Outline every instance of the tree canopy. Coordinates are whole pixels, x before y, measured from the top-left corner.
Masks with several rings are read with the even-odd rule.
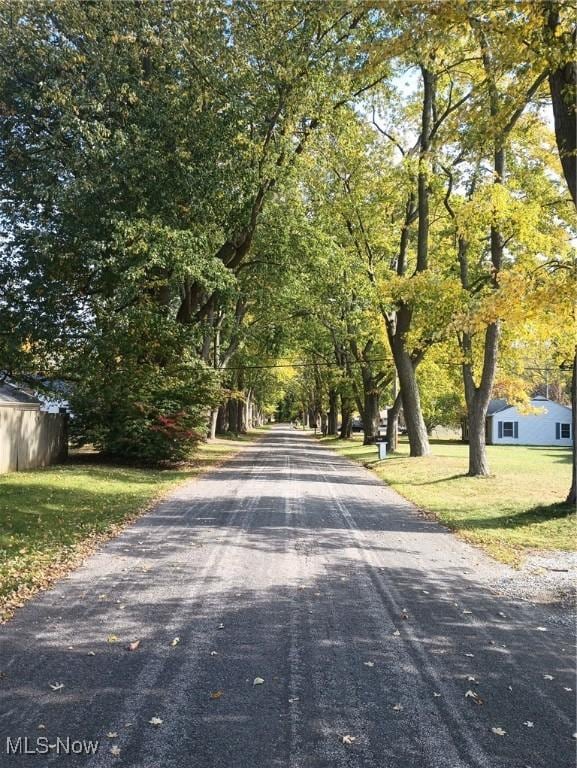
[[[542,385],[541,369],[562,399],[572,396],[567,374],[575,362],[575,29],[575,6],[569,1],[448,0],[371,3],[339,0],[279,3],[268,0],[127,3],[40,0],[7,4],[0,9],[0,90],[4,115],[0,128],[0,212],[3,233],[0,260],[0,369],[15,380],[64,379],[70,383],[75,437],[114,455],[149,460],[185,458],[197,441],[218,431],[240,431],[275,411],[317,424],[330,434],[349,435],[355,411],[362,417],[367,442],[375,439],[382,408],[389,409],[389,438],[393,444],[401,408],[413,456],[428,453],[428,434],[436,425],[469,422],[471,475],[489,473],[484,447],[484,423],[490,397],[500,393],[521,404]]]

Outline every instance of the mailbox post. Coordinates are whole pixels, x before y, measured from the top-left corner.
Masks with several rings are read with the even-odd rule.
[[[378,450],[378,456],[379,460],[385,460],[387,453],[387,442],[385,438],[386,432],[385,434],[380,428],[379,430],[376,442]]]

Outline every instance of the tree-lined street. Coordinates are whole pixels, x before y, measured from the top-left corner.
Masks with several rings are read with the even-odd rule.
[[[92,0],[12,0],[0,8],[0,764],[156,768],[575,768],[575,636],[570,614],[574,607],[577,397],[576,0]]]
[[[186,483],[67,578],[23,608],[13,620],[0,628],[0,726],[4,765],[131,766],[135,768],[314,766],[481,768],[569,768],[573,765],[574,629],[557,607],[535,605],[495,594],[491,587],[506,570],[422,514],[365,470],[288,427],[276,426],[262,439],[202,478]],[[23,736],[34,749],[38,737],[99,740],[95,756],[6,756],[4,739]]]

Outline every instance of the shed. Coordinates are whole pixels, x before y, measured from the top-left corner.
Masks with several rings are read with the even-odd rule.
[[[68,442],[67,433],[67,415],[41,412],[42,403],[38,398],[9,383],[2,383],[0,387],[0,473],[30,469],[62,461],[66,458]]]

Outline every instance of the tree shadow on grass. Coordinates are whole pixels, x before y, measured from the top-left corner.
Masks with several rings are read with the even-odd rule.
[[[423,486],[439,484],[444,483],[448,481],[466,478],[477,479],[482,480],[486,478],[473,478],[465,472],[447,476],[445,476],[435,480],[429,480],[420,482],[413,480],[411,481],[411,485],[419,486]]]
[[[548,522],[566,517],[575,516],[575,509],[570,505],[563,502],[549,505],[538,505],[519,513],[513,512],[509,514],[490,518],[466,517],[459,521],[459,527],[470,529],[510,529]]]
[[[544,457],[552,459],[557,463],[570,464],[572,459],[572,452],[570,448],[559,447],[529,446],[524,446],[531,451],[537,451]]]

